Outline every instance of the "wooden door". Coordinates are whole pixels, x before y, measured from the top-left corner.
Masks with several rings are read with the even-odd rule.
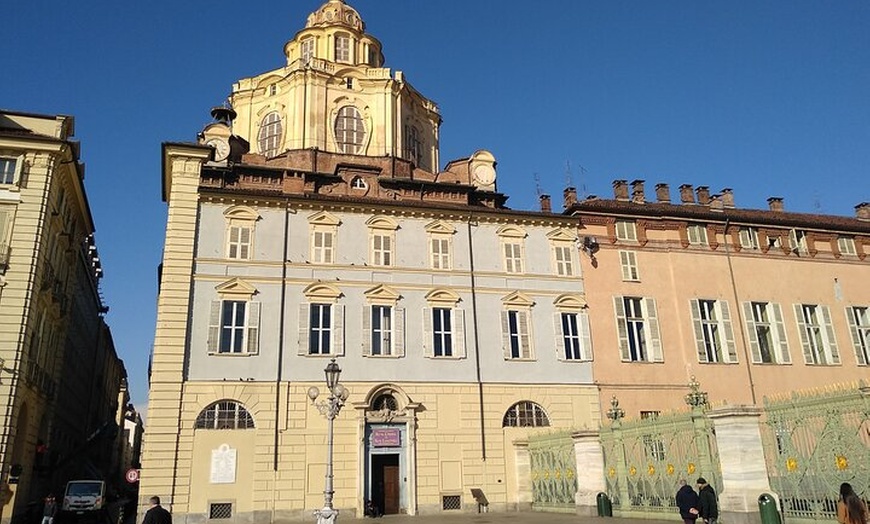
[[[384,475],[384,505],[383,510],[384,514],[399,514],[399,469],[398,465],[384,465],[383,471]]]

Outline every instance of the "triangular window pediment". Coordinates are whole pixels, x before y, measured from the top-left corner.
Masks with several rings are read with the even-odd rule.
[[[573,241],[578,237],[573,231],[566,228],[559,228],[551,231],[547,234],[547,238],[552,241],[567,242]]]
[[[303,290],[303,294],[310,300],[320,299],[336,300],[341,297],[341,290],[331,284],[319,283],[314,283],[308,286]]]
[[[249,283],[239,278],[233,278],[215,287],[217,293],[222,296],[225,295],[252,296],[258,291],[255,287]]]
[[[584,296],[575,294],[561,294],[553,302],[556,307],[560,309],[581,309],[587,307],[587,303]]]
[[[503,226],[496,231],[497,235],[501,237],[516,238],[525,238],[527,234],[524,229],[513,226]]]
[[[390,287],[382,284],[367,290],[364,294],[369,301],[386,301],[395,302],[400,299],[400,294]]]
[[[366,225],[370,228],[374,229],[393,230],[397,230],[399,226],[397,222],[393,219],[389,217],[383,216],[374,216],[366,221]]]
[[[452,225],[442,220],[436,220],[426,225],[425,228],[426,231],[431,234],[456,234],[456,229]]]
[[[320,211],[320,212],[313,214],[308,217],[308,220],[311,225],[316,225],[331,226],[335,227],[339,226],[341,222],[339,218],[332,214],[326,211]]]
[[[524,294],[518,291],[515,291],[502,298],[502,301],[505,306],[530,307],[534,306],[534,301]]]

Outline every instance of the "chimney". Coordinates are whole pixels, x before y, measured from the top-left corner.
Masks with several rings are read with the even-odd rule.
[[[713,194],[711,198],[709,205],[710,209],[717,211],[722,211],[724,206],[723,199],[721,194]]]
[[[614,192],[614,196],[616,200],[621,200],[625,201],[629,200],[628,191],[628,186],[626,180],[614,180],[613,183]]]
[[[574,205],[577,201],[576,188],[572,187],[567,187],[563,192],[564,208],[568,208]]]
[[[693,186],[689,184],[684,184],[679,186],[681,204],[694,204],[694,199]]]
[[[644,180],[637,179],[631,182],[632,192],[632,201],[635,203],[642,204],[645,202],[644,185]]]
[[[698,186],[696,189],[698,204],[706,206],[710,204],[710,194],[708,186]]]
[[[735,206],[733,191],[731,188],[723,188],[721,191],[722,202],[724,208],[729,208],[733,209]]]
[[[548,213],[552,212],[551,203],[551,199],[550,195],[546,194],[541,194],[539,198],[540,200],[540,208],[542,212]]]
[[[855,206],[856,213],[856,217],[860,220],[870,221],[870,202],[862,202]]]
[[[657,201],[660,203],[670,203],[670,195],[669,188],[668,184],[664,183],[656,184],[655,189]]]
[[[775,212],[783,212],[784,208],[783,197],[771,197],[767,199],[769,206],[769,210]]]

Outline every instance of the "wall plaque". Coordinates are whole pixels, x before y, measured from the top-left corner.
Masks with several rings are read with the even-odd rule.
[[[228,484],[235,483],[236,477],[237,450],[230,448],[227,444],[223,444],[218,449],[212,450],[211,461],[210,482],[216,484]]]
[[[397,447],[401,445],[401,431],[397,428],[379,428],[377,429],[372,429],[371,438],[371,445],[374,447]]]

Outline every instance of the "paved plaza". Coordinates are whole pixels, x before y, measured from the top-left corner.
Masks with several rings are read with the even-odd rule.
[[[581,517],[574,514],[541,512],[507,512],[503,513],[476,513],[442,514],[421,516],[391,515],[376,519],[364,518],[346,518],[339,515],[338,524],[344,524],[570,524],[672,524],[676,522],[681,522],[677,514],[670,520],[659,520],[591,517]]]

